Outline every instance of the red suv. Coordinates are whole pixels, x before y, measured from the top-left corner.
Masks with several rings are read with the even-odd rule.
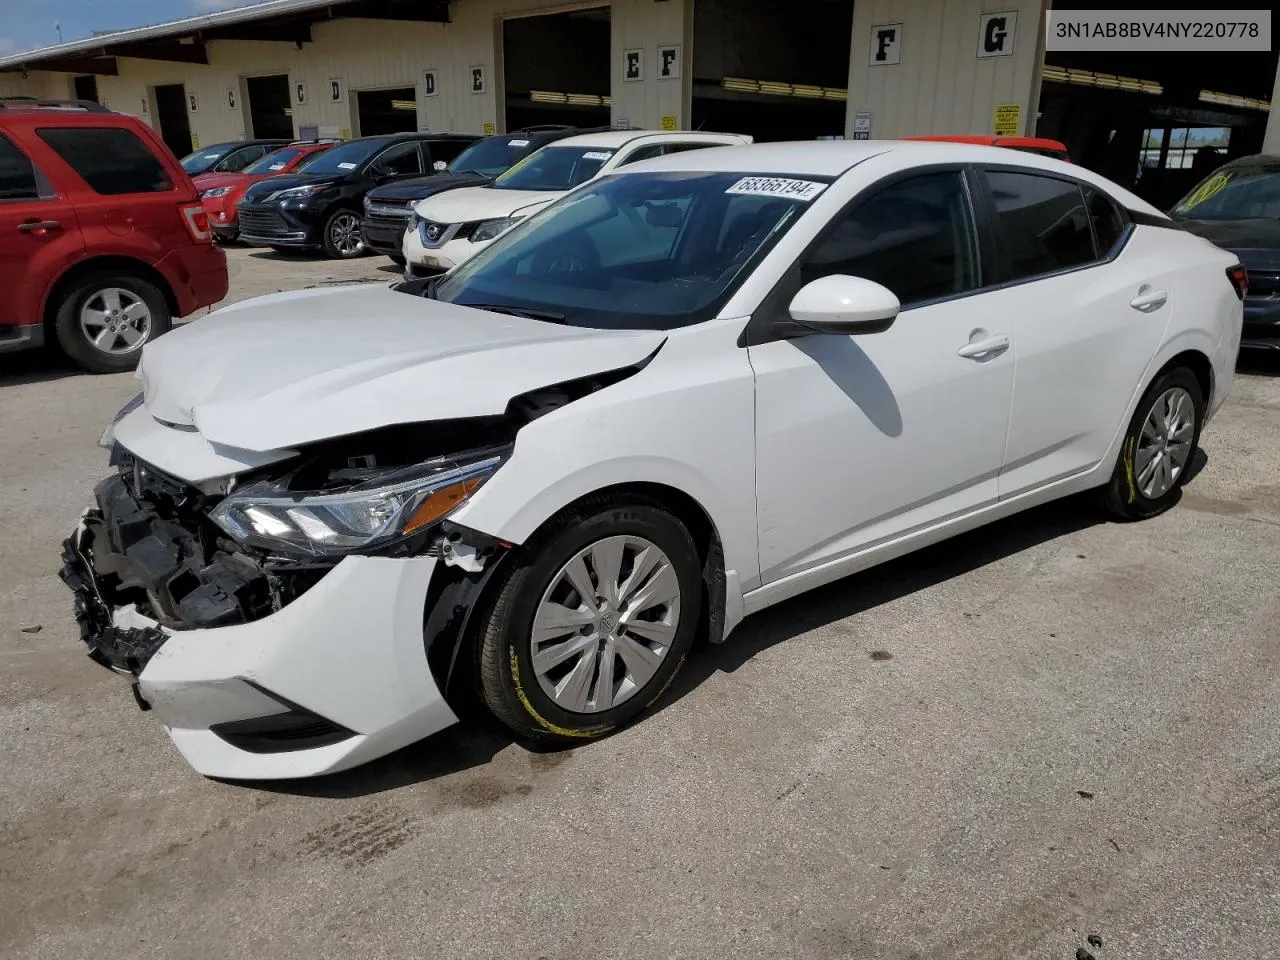
[[[191,179],[154,131],[138,119],[114,113],[92,102],[0,100],[0,289],[6,292],[0,312],[0,354],[55,343],[73,360],[94,373],[133,369],[145,343],[169,330],[172,320],[224,299],[229,286],[225,254],[213,245],[208,219]]]

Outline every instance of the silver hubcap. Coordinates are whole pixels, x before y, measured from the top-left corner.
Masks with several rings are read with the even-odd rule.
[[[150,336],[152,328],[152,315],[146,304],[136,293],[122,288],[111,287],[98,291],[86,301],[80,312],[80,324],[83,334],[96,349],[104,353],[115,355],[127,354],[139,349]]]
[[[538,606],[533,623],[531,642],[532,667],[542,689],[560,708],[573,713],[597,713],[619,705],[634,696],[652,680],[671,647],[679,625],[681,591],[674,567],[663,551],[644,538],[617,535],[598,541],[578,553],[553,577]]]
[[[1159,396],[1144,422],[1136,450],[1134,466],[1136,483],[1143,496],[1149,499],[1158,499],[1169,491],[1181,477],[1191,456],[1195,425],[1195,408],[1191,397],[1185,389],[1174,386]]]
[[[362,249],[363,243],[360,231],[359,221],[354,215],[344,214],[333,219],[330,228],[330,234],[334,247],[345,255],[354,255]]]

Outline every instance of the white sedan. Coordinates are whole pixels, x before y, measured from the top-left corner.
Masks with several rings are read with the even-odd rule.
[[[498,177],[492,184],[444,192],[417,203],[402,242],[406,278],[446,271],[470,258],[511,227],[549,205],[588,180],[610,174],[633,163],[685,151],[752,143],[750,136],[709,132],[602,131],[565,138],[538,150]],[[562,251],[563,266],[574,266],[584,250],[572,248]],[[528,143],[515,138],[513,145]]]
[[[1120,520],[1150,518],[1177,502],[1202,430],[1232,388],[1246,277],[1233,256],[1182,230],[1144,201],[1079,166],[982,146],[870,141],[763,145],[704,150],[649,161],[589,183],[508,233],[443,279],[285,293],[229,307],[149,343],[140,362],[144,393],[103,435],[115,467],[64,548],[64,572],[91,655],[126,676],[195,769],[221,778],[295,778],[353,767],[456,723],[462,703],[479,703],[521,737],[568,743],[604,736],[658,701],[699,638],[723,643],[746,615],[856,571],[1051,499],[1089,490]],[[591,251],[587,269],[559,270],[564,248]]]

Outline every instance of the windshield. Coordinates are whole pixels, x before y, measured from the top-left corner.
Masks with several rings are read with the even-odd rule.
[[[554,146],[548,146],[531,154],[495,180],[492,186],[499,189],[535,191],[567,191],[591,179],[611,157],[615,151],[605,148]]]
[[[357,140],[347,142],[316,154],[302,163],[294,172],[310,174],[347,174],[360,168],[379,150],[386,145],[386,141],[378,140]]]
[[[825,188],[825,182],[746,176],[739,173],[670,172],[608,176],[587,186],[529,218],[458,267],[438,283],[432,295],[443,301],[550,318],[572,326],[608,329],[671,329],[711,319],[733,293],[752,267],[795,222],[811,200]]]
[[[189,154],[180,161],[185,171],[189,174],[206,170],[230,151],[232,145],[220,145]]]
[[[262,158],[246,167],[242,172],[246,174],[264,174],[277,173],[283,170],[303,152],[296,149],[283,149],[267,154]]]
[[[1171,214],[1176,218],[1212,220],[1233,220],[1267,218],[1280,218],[1280,165],[1272,164],[1246,164],[1224,167],[1213,173],[1199,184],[1175,206]]]
[[[527,153],[530,146],[530,140],[514,135],[488,138],[475,142],[455,158],[449,166],[449,172],[456,174],[478,174],[491,179],[499,176]]]

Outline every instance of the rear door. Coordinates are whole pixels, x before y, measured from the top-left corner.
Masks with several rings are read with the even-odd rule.
[[[83,244],[73,205],[65,195],[61,195],[40,163],[33,162],[31,145],[18,141],[18,135],[0,134],[0,289],[6,292],[0,299],[0,328],[40,323],[43,298],[56,277],[80,254]],[[0,329],[0,344],[12,333],[10,329]]]
[[[984,170],[983,178],[997,245],[1002,284],[989,298],[992,311],[1009,330],[1016,370],[1008,438],[999,486],[1002,500],[1084,472],[1099,464],[1109,448],[1134,391],[1163,339],[1171,315],[1175,272],[1154,244],[1144,246],[1120,208],[1099,191],[1066,177],[1003,167]]]
[[[104,124],[36,127],[36,132],[52,162],[60,164],[64,173],[57,178],[68,182],[87,248],[98,254],[120,253],[155,263],[179,247],[189,247],[194,242],[178,208],[185,201],[195,201],[194,189],[179,168],[169,169],[139,133],[129,126]]]

